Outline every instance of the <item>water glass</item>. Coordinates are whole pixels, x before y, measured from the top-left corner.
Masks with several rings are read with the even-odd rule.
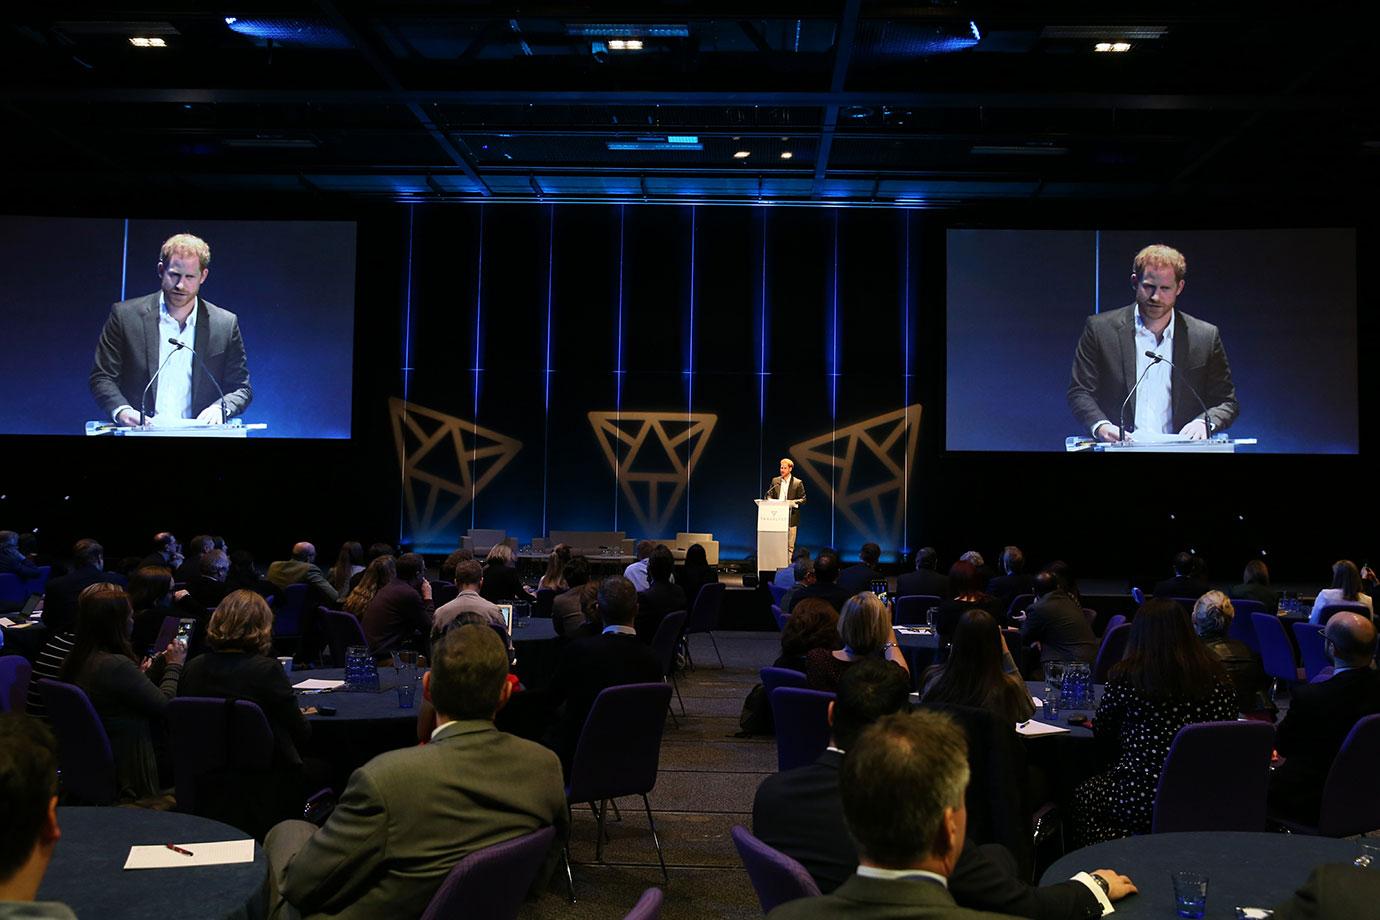
[[[1200,920],[1204,917],[1209,880],[1206,875],[1190,872],[1176,872],[1171,875],[1174,887],[1177,916],[1186,920]]]
[[[1352,863],[1359,868],[1367,868],[1380,870],[1380,840],[1373,842],[1361,842],[1360,847],[1360,853]]]
[[[345,689],[352,691],[362,690],[367,679],[367,672],[364,662],[370,659],[367,647],[360,645],[347,647],[345,659]]]
[[[1043,664],[1045,679],[1045,688],[1046,696],[1057,695],[1062,688],[1062,681],[1067,662],[1061,661],[1050,661]]]
[[[403,709],[413,709],[415,704],[416,687],[416,683],[415,679],[406,679],[398,684],[396,689],[398,695],[399,707]]]
[[[1050,720],[1056,720],[1059,714],[1061,689],[1057,683],[1051,686],[1047,686],[1042,704],[1042,714],[1045,719]]]

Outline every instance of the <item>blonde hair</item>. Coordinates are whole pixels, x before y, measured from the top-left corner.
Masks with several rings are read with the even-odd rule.
[[[838,625],[839,634],[846,648],[855,655],[867,655],[880,653],[892,637],[892,620],[890,610],[877,595],[868,590],[852,596],[843,606]]]
[[[504,565],[512,565],[514,562],[514,554],[510,546],[505,542],[497,544],[490,549],[486,556],[485,562],[486,564],[498,562]]]
[[[778,462],[784,464],[785,464],[793,470],[795,464],[794,464],[793,460],[788,457],[784,457]]]
[[[273,613],[266,601],[254,591],[242,589],[231,592],[224,598],[213,614],[208,627],[207,638],[210,645],[217,650],[235,650],[268,654],[272,648],[272,633]]]
[[[1163,244],[1152,244],[1139,251],[1133,261],[1133,271],[1139,277],[1143,275],[1145,268],[1150,267],[1167,267],[1173,270],[1176,282],[1182,282],[1186,275],[1186,260],[1182,253],[1175,249]]]
[[[172,255],[179,254],[187,254],[194,255],[198,260],[200,268],[204,270],[208,268],[211,257],[209,245],[200,238],[188,233],[181,233],[168,238],[163,244],[160,250],[159,262],[167,266]]]
[[[1209,636],[1226,632],[1235,616],[1234,607],[1230,599],[1221,591],[1214,590],[1205,593],[1196,601],[1192,614],[1193,627],[1199,636]]]

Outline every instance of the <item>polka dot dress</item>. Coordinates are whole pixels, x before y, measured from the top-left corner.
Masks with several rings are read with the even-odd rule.
[[[1182,697],[1152,700],[1124,680],[1115,679],[1106,686],[1095,716],[1095,735],[1116,743],[1117,757],[1110,770],[1086,781],[1075,790],[1074,835],[1079,846],[1150,832],[1154,797],[1163,764],[1175,735],[1183,725],[1211,721],[1227,721],[1237,719],[1235,695],[1230,683],[1215,684],[1208,696],[1196,699]]]

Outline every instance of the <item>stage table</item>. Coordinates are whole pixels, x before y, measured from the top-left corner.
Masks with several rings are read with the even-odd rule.
[[[261,847],[255,846],[253,863],[174,869],[123,870],[130,846],[176,844],[246,839],[247,835],[230,825],[187,814],[118,807],[60,807],[57,815],[62,834],[37,896],[39,900],[62,901],[80,917],[116,920],[156,917],[162,920],[258,920],[266,915],[267,889],[267,863]]]
[[[1080,871],[1110,867],[1130,877],[1140,891],[1114,904],[1116,920],[1136,920],[1140,918],[1172,918],[1176,916],[1171,872],[1192,871],[1209,876],[1205,920],[1235,920],[1236,907],[1274,908],[1305,882],[1313,868],[1324,863],[1351,862],[1360,852],[1359,842],[1312,836],[1239,832],[1200,832],[1143,835],[1099,844],[1071,852],[1052,864],[1043,875],[1041,885],[1065,880]]]

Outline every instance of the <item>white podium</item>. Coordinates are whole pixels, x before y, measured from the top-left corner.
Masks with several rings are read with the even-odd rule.
[[[775,571],[790,564],[788,549],[788,536],[790,513],[794,503],[789,500],[759,499],[755,501],[758,509],[757,520],[757,571]]]
[[[247,438],[250,431],[267,430],[267,423],[246,423],[237,417],[227,422],[217,425],[198,424],[193,420],[179,420],[175,423],[153,424],[143,427],[134,426],[128,427],[93,421],[85,422],[85,432],[87,436],[207,438]]]

